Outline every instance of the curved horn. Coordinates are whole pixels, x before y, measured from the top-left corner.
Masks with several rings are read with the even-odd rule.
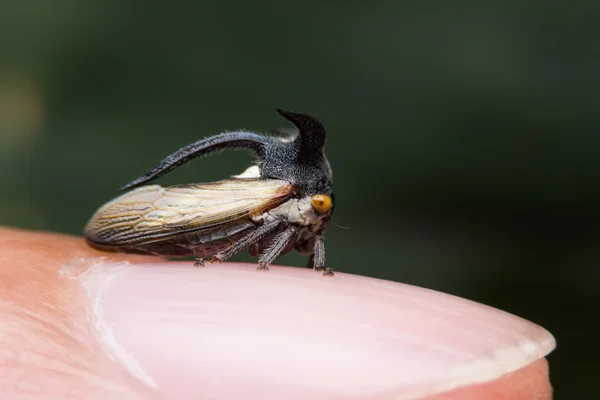
[[[297,128],[299,132],[297,140],[300,142],[301,148],[311,151],[319,151],[323,149],[325,142],[325,138],[326,134],[323,125],[315,118],[309,115],[305,114],[296,113],[279,109],[276,110],[279,113],[289,121]]]
[[[178,150],[164,159],[156,166],[147,172],[142,176],[122,187],[121,190],[126,190],[136,187],[153,180],[167,173],[188,161],[194,158],[227,148],[240,149],[248,149],[254,151],[259,157],[263,157],[268,139],[260,135],[254,133],[241,131],[239,132],[230,132],[224,133],[200,140]]]

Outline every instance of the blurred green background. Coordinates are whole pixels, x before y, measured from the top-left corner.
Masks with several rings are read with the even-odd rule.
[[[289,125],[274,112],[277,107],[313,114],[322,121],[328,132],[327,153],[333,167],[337,202],[335,222],[350,229],[330,226],[327,237],[328,265],[337,270],[429,287],[491,305],[541,324],[556,336],[559,348],[549,357],[556,398],[589,397],[597,384],[600,330],[596,323],[600,298],[600,190],[600,113],[599,2],[523,2],[519,1],[415,2],[389,1],[218,2],[44,1],[0,1],[0,224],[78,234],[96,208],[119,193],[117,189],[181,146],[226,129],[244,128],[262,131]],[[217,180],[242,171],[252,158],[243,152],[231,152],[195,161],[160,180],[161,184]],[[305,258],[288,254],[279,263],[305,265]]]

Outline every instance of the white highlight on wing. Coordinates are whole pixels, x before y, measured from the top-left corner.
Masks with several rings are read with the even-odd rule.
[[[259,166],[255,165],[246,169],[242,174],[238,175],[234,175],[233,178],[240,179],[257,179],[261,177],[261,172]]]

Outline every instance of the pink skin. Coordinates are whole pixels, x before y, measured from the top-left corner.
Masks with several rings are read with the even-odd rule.
[[[165,262],[157,258],[102,253],[89,248],[81,238],[0,228],[0,390],[11,399],[42,398],[105,399],[225,399],[230,398],[295,399],[551,399],[546,356],[555,346],[553,337],[541,327],[501,311],[455,297],[412,286],[339,273],[330,279],[308,269],[273,266],[269,272],[255,272],[255,265],[226,263],[194,269],[191,262]]]

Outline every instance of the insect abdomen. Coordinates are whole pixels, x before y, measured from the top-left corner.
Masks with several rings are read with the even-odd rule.
[[[234,242],[247,233],[245,231],[226,238],[202,244],[190,244],[177,238],[172,240],[162,241],[139,245],[103,245],[87,240],[91,246],[104,251],[108,251],[137,254],[150,255],[175,256],[195,256],[203,258],[208,258],[227,248]]]
[[[211,228],[195,231],[187,232],[174,239],[177,243],[193,245],[200,245],[218,241],[223,239],[230,238],[236,234],[244,231],[254,226],[256,226],[249,220],[245,221],[239,220],[233,223],[217,226]]]

